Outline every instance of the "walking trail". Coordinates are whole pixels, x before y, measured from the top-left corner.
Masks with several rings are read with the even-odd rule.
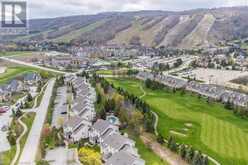
[[[186,161],[181,162],[181,161],[178,157],[175,161],[172,157],[171,159],[171,154],[167,149],[163,148],[161,148],[161,145],[155,142],[150,138],[144,134],[144,135],[141,136],[141,138],[145,143],[149,144],[152,150],[161,157],[172,165],[179,165],[188,164],[184,162]],[[155,112],[151,111],[151,112],[155,117],[155,123],[154,125],[155,135],[158,136],[157,126],[158,124],[158,116]],[[221,165],[218,161],[211,157],[206,154],[203,154],[203,155],[208,157],[208,159],[216,165]],[[141,99],[146,96],[146,91],[144,90],[142,86],[140,86],[140,89],[143,93],[144,94],[139,97]],[[167,140],[165,139],[164,140],[167,144]]]
[[[25,123],[23,123],[21,119],[24,117],[25,117],[26,114],[30,112],[35,112],[35,110],[34,110],[37,106],[37,101],[39,97],[43,92],[45,88],[47,85],[46,83],[42,88],[39,94],[40,95],[37,95],[34,101],[34,104],[32,109],[30,110],[25,111],[25,113],[18,119],[18,123],[23,127],[23,131],[21,135],[17,138],[16,143],[16,152],[15,156],[12,160],[11,164],[9,165],[15,165],[18,160],[19,156],[21,152],[21,143],[20,145],[21,140],[24,136],[27,133],[28,129]]]
[[[19,157],[21,150],[21,146],[20,142],[23,137],[27,132],[28,130],[27,125],[26,127],[25,123],[23,123],[21,119],[27,114],[24,114],[23,116],[18,119],[18,124],[19,122],[22,127],[23,127],[23,131],[21,135],[17,138],[16,143],[16,153],[14,158],[13,159],[11,163],[11,165],[15,165]]]
[[[145,133],[141,136],[142,141],[156,154],[162,159],[167,162],[171,165],[187,165],[189,164],[185,161],[178,155],[174,153],[168,149],[164,147],[155,140],[154,139],[151,134]]]
[[[158,124],[158,115],[153,111],[150,112],[155,116],[154,130],[156,136],[158,136],[157,126]],[[143,93],[143,95],[139,97],[141,99],[146,96],[146,91],[142,88],[144,87],[140,86],[140,89]]]

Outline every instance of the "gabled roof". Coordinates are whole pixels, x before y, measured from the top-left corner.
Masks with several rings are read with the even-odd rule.
[[[116,153],[112,156],[106,161],[105,165],[133,165],[137,163],[138,161],[139,163],[139,165],[141,164],[145,164],[146,163],[142,160],[133,155],[131,155],[131,154],[124,151],[121,151]]]
[[[28,73],[24,75],[24,80],[26,81],[30,81],[38,79],[36,78],[40,76],[36,73]]]
[[[109,146],[117,150],[120,150],[123,146],[127,144],[134,143],[132,140],[126,137],[115,133],[116,134],[113,134],[109,136],[104,139],[104,144],[105,146]]]
[[[72,127],[73,128],[80,124],[83,120],[83,119],[77,116],[73,116],[69,118],[65,121],[64,126],[65,127]]]
[[[92,128],[96,130],[101,134],[103,134],[106,129],[111,126],[113,125],[109,122],[105,120],[99,119],[98,118],[97,123],[96,121],[92,127]]]

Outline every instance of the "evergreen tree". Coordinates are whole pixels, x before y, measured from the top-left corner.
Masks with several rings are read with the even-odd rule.
[[[186,157],[185,155],[186,161],[190,163],[192,160],[194,155],[194,151],[192,147],[188,147],[188,149],[186,151]]]
[[[180,156],[184,159],[185,159],[186,153],[186,148],[184,144],[180,146],[179,151]]]
[[[192,161],[191,165],[192,164],[193,165],[201,165],[201,154],[197,151],[195,151],[194,154]]]

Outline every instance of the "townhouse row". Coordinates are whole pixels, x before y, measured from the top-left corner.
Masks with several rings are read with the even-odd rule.
[[[235,105],[236,106],[243,107],[247,107],[248,105],[248,95],[243,93],[238,92],[226,89],[224,87],[216,85],[210,84],[205,84],[194,81],[188,81],[174,76],[166,75],[168,76],[162,75],[155,75],[151,73],[147,72],[139,72],[137,76],[136,77],[143,80],[149,79],[157,81],[169,87],[177,89],[181,89],[183,88],[189,91],[191,91],[218,101],[225,103],[229,102]]]
[[[98,119],[96,122],[96,115],[94,107],[94,104],[96,100],[96,92],[87,81],[83,78],[70,75],[65,77],[65,81],[68,85],[72,87],[75,94],[71,108],[68,117],[63,126],[64,134],[65,138],[69,141],[75,142],[84,139],[89,139],[89,142],[94,145],[99,145],[102,156],[102,160],[105,165],[145,165],[145,161],[141,159],[135,147],[135,142],[126,136],[122,135],[119,131],[119,127],[113,124],[106,120]]]

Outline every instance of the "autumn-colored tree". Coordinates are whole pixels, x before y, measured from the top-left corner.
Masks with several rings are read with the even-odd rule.
[[[101,162],[101,157],[100,153],[90,148],[86,147],[81,147],[83,148],[80,148],[78,153],[79,157],[79,160],[85,165],[99,165],[103,164]]]

